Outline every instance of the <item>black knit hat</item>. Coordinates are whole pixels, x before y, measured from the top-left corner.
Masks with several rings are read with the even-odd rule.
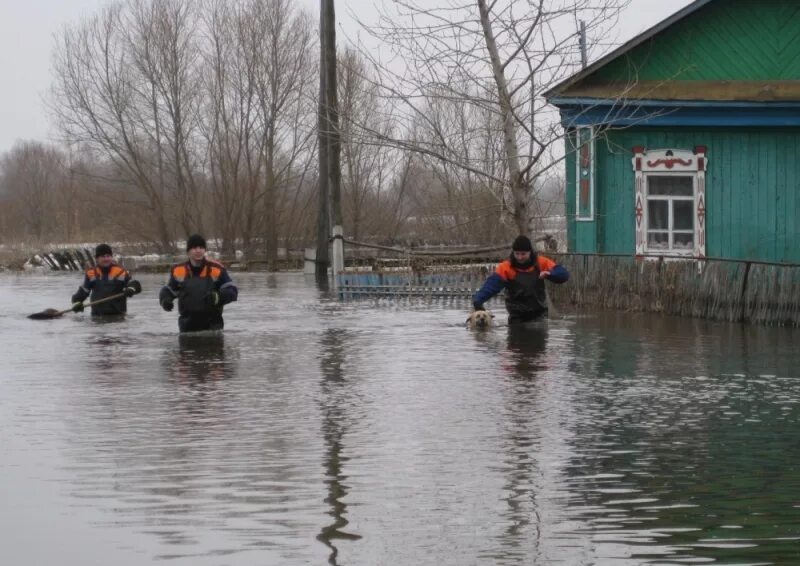
[[[95,250],[95,257],[99,257],[105,255],[113,255],[112,249],[109,245],[104,243],[97,246]]]
[[[526,251],[531,252],[533,251],[533,247],[530,240],[527,236],[521,235],[514,240],[512,247],[512,251]]]
[[[186,252],[194,248],[199,247],[206,249],[206,241],[201,235],[197,234],[193,234],[187,239],[186,248]]]

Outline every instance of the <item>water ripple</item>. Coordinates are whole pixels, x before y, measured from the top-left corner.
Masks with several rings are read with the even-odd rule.
[[[5,535],[0,564],[53,563],[138,565],[158,560],[191,565],[308,564],[584,564],[793,563],[799,551],[800,479],[794,467],[800,453],[797,331],[618,313],[565,314],[516,329],[501,323],[489,333],[470,333],[463,327],[464,301],[390,300],[339,302],[300,275],[237,274],[242,300],[226,309],[225,335],[177,336],[174,314],[161,312],[154,297],[162,278],[142,276],[145,292],[131,301],[131,314],[124,322],[100,323],[73,313],[54,321],[28,321],[29,312],[63,305],[77,284],[75,276],[5,276],[0,298],[6,353],[0,376],[0,493],[6,503],[0,517]]]

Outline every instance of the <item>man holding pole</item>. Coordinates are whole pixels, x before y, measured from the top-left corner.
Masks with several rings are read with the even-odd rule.
[[[92,316],[124,315],[127,309],[126,299],[141,292],[141,286],[139,282],[132,279],[130,273],[113,259],[112,248],[107,244],[101,244],[96,247],[95,254],[96,265],[86,270],[83,283],[72,297],[72,311],[81,313],[84,309],[83,301],[90,296],[92,304],[91,311]]]

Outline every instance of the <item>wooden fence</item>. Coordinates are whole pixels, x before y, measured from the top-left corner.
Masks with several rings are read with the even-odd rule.
[[[683,316],[764,324],[800,326],[800,265],[707,258],[702,260],[652,256],[640,257],[618,255],[548,254],[571,272],[570,281],[563,285],[547,285],[553,303],[636,311],[655,312]],[[346,269],[337,275],[338,294],[344,299],[377,296],[469,297],[477,290],[501,257],[452,256],[422,259],[409,253],[405,258],[388,258],[371,266],[357,266]]]

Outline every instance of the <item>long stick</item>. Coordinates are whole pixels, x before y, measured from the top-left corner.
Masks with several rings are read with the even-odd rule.
[[[66,313],[71,312],[72,308],[64,310],[48,309],[41,312],[29,315],[28,318],[33,319],[50,319],[59,317]],[[85,304],[84,307],[89,307],[126,296],[124,292],[122,292]]]

